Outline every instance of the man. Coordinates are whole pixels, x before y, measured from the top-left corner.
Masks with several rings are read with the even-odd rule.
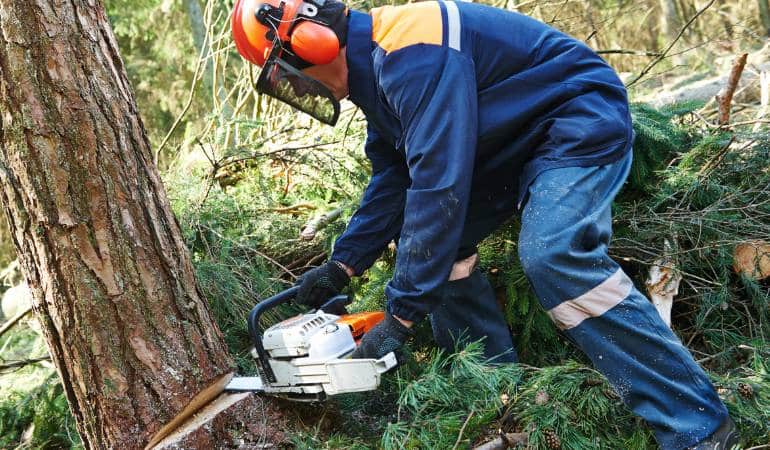
[[[518,209],[522,224],[518,248],[523,268],[538,297],[556,324],[586,353],[628,405],[653,427],[662,449],[723,449],[737,442],[733,424],[704,372],[607,252],[611,231],[611,203],[629,173],[633,133],[625,88],[611,68],[584,44],[526,16],[477,4],[433,1],[373,9],[370,15],[349,10],[334,0],[237,0],[233,17],[233,30],[239,53],[263,69],[256,88],[329,124],[337,122],[340,99],[347,97],[362,109],[368,120],[367,154],[372,164],[372,176],[359,208],[336,244],[330,261],[304,275],[297,300],[314,308],[372,265],[391,240],[398,239],[395,272],[385,291],[388,302],[386,319],[366,335],[353,357],[378,358],[405,345],[414,323],[429,316],[438,345],[451,350],[456,337],[485,338],[486,354],[496,362],[516,362],[511,337],[489,284],[476,267],[476,245]]]

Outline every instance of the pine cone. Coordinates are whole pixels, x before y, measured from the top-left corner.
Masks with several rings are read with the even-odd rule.
[[[561,442],[559,437],[554,431],[550,430],[545,430],[543,434],[545,438],[547,446],[550,450],[557,450],[561,449]]]
[[[752,386],[750,384],[744,383],[739,383],[737,387],[738,392],[740,396],[747,400],[748,400],[752,399],[754,395],[754,391]]]

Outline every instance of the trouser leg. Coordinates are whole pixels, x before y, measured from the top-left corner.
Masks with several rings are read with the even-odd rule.
[[[601,167],[552,169],[541,173],[529,188],[529,197],[522,214],[522,227],[519,239],[519,252],[524,270],[540,301],[556,324],[588,355],[598,370],[603,373],[627,405],[653,427],[659,444],[663,449],[681,449],[705,439],[726,419],[727,412],[706,375],[680,341],[664,323],[651,303],[640,293],[618,265],[606,253],[611,234],[611,202],[627,176],[630,166],[630,156],[618,162]]]
[[[453,352],[457,344],[476,341],[482,339],[485,347],[485,357],[497,363],[516,362],[517,358],[510,331],[498,304],[493,290],[487,278],[479,269],[474,269],[469,276],[447,282],[443,287],[442,298],[439,304],[430,315],[434,338],[439,347],[449,352]]]

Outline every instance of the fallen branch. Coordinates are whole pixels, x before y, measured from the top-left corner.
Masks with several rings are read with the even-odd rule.
[[[25,316],[32,310],[31,305],[25,309],[21,311],[15,316],[8,320],[0,329],[0,336],[1,336],[10,329],[20,320]]]
[[[528,442],[528,433],[507,433],[503,434],[501,433],[498,437],[481,445],[474,448],[474,450],[504,450],[509,448],[513,448],[517,446],[526,446]]]
[[[306,223],[302,228],[300,234],[300,239],[307,241],[313,240],[318,232],[341,216],[342,211],[341,207],[316,217]]]
[[[718,123],[723,126],[729,123],[732,101],[736,89],[746,64],[748,56],[748,53],[743,53],[734,61],[728,81],[721,91],[716,96],[716,100],[718,104],[719,116]]]

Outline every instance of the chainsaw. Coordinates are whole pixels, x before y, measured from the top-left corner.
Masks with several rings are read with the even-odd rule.
[[[260,375],[251,377],[234,377],[225,388],[226,391],[243,391],[260,392],[299,401],[320,401],[331,395],[374,390],[379,386],[381,374],[397,365],[396,355],[390,353],[379,359],[350,359],[349,355],[354,351],[363,335],[384,318],[384,312],[347,313],[346,306],[352,301],[348,296],[342,295],[331,298],[317,310],[293,317],[276,324],[261,332],[260,319],[264,312],[294,299],[299,288],[295,286],[257,304],[251,311],[248,318],[248,329],[254,345],[252,352]]]

